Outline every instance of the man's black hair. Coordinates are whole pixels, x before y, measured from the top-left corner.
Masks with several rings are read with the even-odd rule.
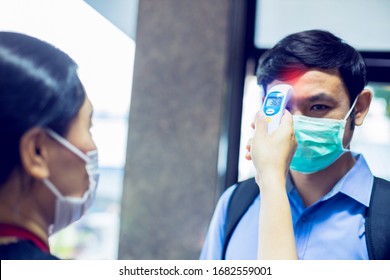
[[[264,53],[260,59],[257,70],[258,83],[262,86],[265,93],[268,84],[275,80],[285,81],[311,68],[330,69],[337,69],[340,75],[342,80],[348,91],[351,105],[367,83],[366,78],[366,65],[360,53],[355,49],[338,37],[327,31],[319,30],[309,30],[292,34],[279,41],[275,46]]]

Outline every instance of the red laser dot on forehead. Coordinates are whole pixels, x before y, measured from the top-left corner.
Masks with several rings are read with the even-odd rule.
[[[286,69],[282,71],[280,76],[280,80],[286,82],[294,83],[294,81],[304,74],[307,70],[308,69]]]

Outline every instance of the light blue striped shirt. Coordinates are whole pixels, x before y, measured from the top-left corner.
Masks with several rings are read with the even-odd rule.
[[[291,207],[297,250],[299,259],[313,259],[322,260],[326,259],[339,260],[347,260],[368,259],[365,234],[365,212],[368,207],[373,183],[373,176],[363,156],[359,154],[354,154],[356,162],[352,169],[340,179],[331,191],[310,207],[305,207],[295,187],[288,190],[288,195]],[[238,224],[230,240],[226,253],[226,259],[234,259],[238,260],[253,259],[257,257],[258,222],[260,199],[258,195]],[[224,240],[224,232],[227,207],[230,197],[237,185],[233,185],[224,192],[217,205],[201,252],[200,259],[221,259]]]

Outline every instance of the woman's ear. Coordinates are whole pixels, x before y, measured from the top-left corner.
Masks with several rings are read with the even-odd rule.
[[[364,89],[359,95],[355,107],[355,116],[354,120],[356,126],[359,126],[363,124],[364,119],[366,116],[368,112],[371,102],[373,96],[372,92],[368,89]]]
[[[20,151],[21,163],[26,173],[35,178],[41,180],[49,177],[48,158],[48,151],[47,149],[48,137],[45,131],[41,128],[32,128],[25,133],[21,138],[19,147]]]

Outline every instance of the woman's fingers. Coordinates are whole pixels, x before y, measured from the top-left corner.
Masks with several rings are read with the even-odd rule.
[[[251,153],[252,138],[250,138],[247,143],[246,147],[247,151],[245,157],[248,160],[252,160]]]

